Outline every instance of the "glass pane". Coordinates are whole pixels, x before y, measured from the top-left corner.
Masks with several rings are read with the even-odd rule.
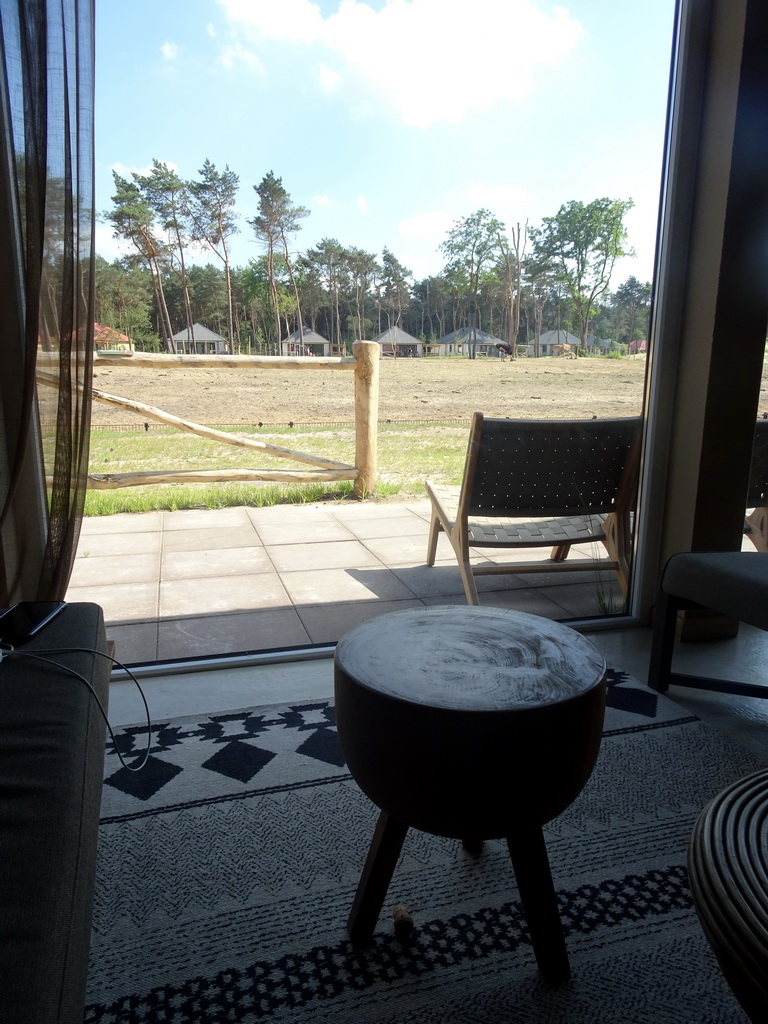
[[[377,515],[346,515],[350,483],[303,490],[305,526],[293,525],[294,510],[246,511],[250,505],[286,499],[285,484],[221,482],[169,493],[169,485],[93,492],[91,510],[232,505],[239,509],[200,555],[225,595],[228,575],[252,576],[253,589],[291,616],[297,642],[336,639],[320,608],[358,601],[459,600],[465,595],[450,548],[439,548],[438,567],[426,568],[427,478],[454,487],[462,477],[470,420],[475,409],[492,418],[589,420],[642,415],[647,337],[674,11],[674,0],[625,7],[606,0],[577,0],[566,9],[535,2],[334,2],[257,5],[199,0],[180,8],[137,0],[129,16],[120,4],[102,3],[98,20],[97,185],[99,207],[97,349],[205,354],[215,362],[203,367],[97,366],[96,387],[198,423],[348,465],[355,461],[353,375],[326,368],[303,371],[215,366],[228,353],[326,359],[350,358],[356,339],[376,340],[380,347]],[[94,405],[93,470],[108,474],[144,471],[286,469],[285,458],[172,432],[147,413],[137,419],[125,407]],[[563,573],[484,577],[480,602],[509,604],[563,619],[622,611],[625,598],[612,570],[597,576]],[[192,615],[251,611],[254,597],[203,599],[216,588],[200,584],[197,606],[167,603]],[[167,594],[203,570],[179,556]],[[244,549],[253,530],[259,554],[207,557],[223,543]],[[380,538],[365,522],[390,517],[396,505],[406,527],[388,524]],[[601,540],[574,549],[565,560],[605,554]]]

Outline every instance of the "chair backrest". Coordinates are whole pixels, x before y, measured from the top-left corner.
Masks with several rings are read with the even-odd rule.
[[[616,511],[620,493],[625,510],[634,500],[639,459],[640,418],[559,421],[555,420],[534,421],[505,419],[485,419],[480,412],[473,417],[460,504],[467,515],[497,517],[588,515]]]
[[[768,419],[759,419],[756,424],[755,436],[751,460],[751,467],[746,507],[751,508],[759,507],[768,504]]]

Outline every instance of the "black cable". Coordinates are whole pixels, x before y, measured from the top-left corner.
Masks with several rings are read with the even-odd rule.
[[[16,648],[6,643],[0,643],[0,661],[5,657],[19,655],[46,663],[69,673],[83,682],[93,697],[104,720],[122,766],[128,771],[140,771],[147,763],[151,748],[151,716],[145,695],[137,679],[128,668],[116,659],[99,650],[81,647],[52,649],[34,653]],[[47,654],[65,654],[68,653],[90,653],[106,658],[114,665],[124,670],[135,684],[141,696],[145,708],[147,725],[147,746],[140,763],[132,766],[126,763],[119,746],[106,712],[92,684],[78,671],[70,667],[41,656]]]

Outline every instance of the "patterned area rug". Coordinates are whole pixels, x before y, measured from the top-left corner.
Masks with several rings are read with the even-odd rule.
[[[150,762],[139,774],[121,768],[113,746],[108,749],[87,1013],[88,1024],[286,1021],[292,1024],[469,1024],[597,1024],[620,1021],[730,1024],[746,1020],[720,975],[693,913],[685,872],[686,845],[695,816],[708,799],[732,781],[761,766],[755,758],[669,700],[616,671],[611,676],[604,738],[594,775],[574,805],[544,829],[573,971],[569,983],[553,987],[539,979],[504,842],[487,842],[480,856],[472,856],[457,842],[410,831],[372,945],[357,951],[347,940],[345,923],[378,812],[351,781],[338,748],[331,702],[252,709],[172,720],[155,726]],[[398,903],[410,907],[416,928],[407,941],[396,937],[390,910]],[[116,737],[124,755],[142,752],[147,730],[139,726],[120,730]]]

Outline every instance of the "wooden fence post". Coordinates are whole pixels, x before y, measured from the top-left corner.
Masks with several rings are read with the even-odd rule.
[[[355,372],[355,429],[356,439],[355,462],[358,472],[354,487],[355,498],[361,499],[375,490],[377,475],[377,437],[379,394],[379,364],[381,348],[377,342],[358,341],[353,344],[353,354],[357,361]]]

